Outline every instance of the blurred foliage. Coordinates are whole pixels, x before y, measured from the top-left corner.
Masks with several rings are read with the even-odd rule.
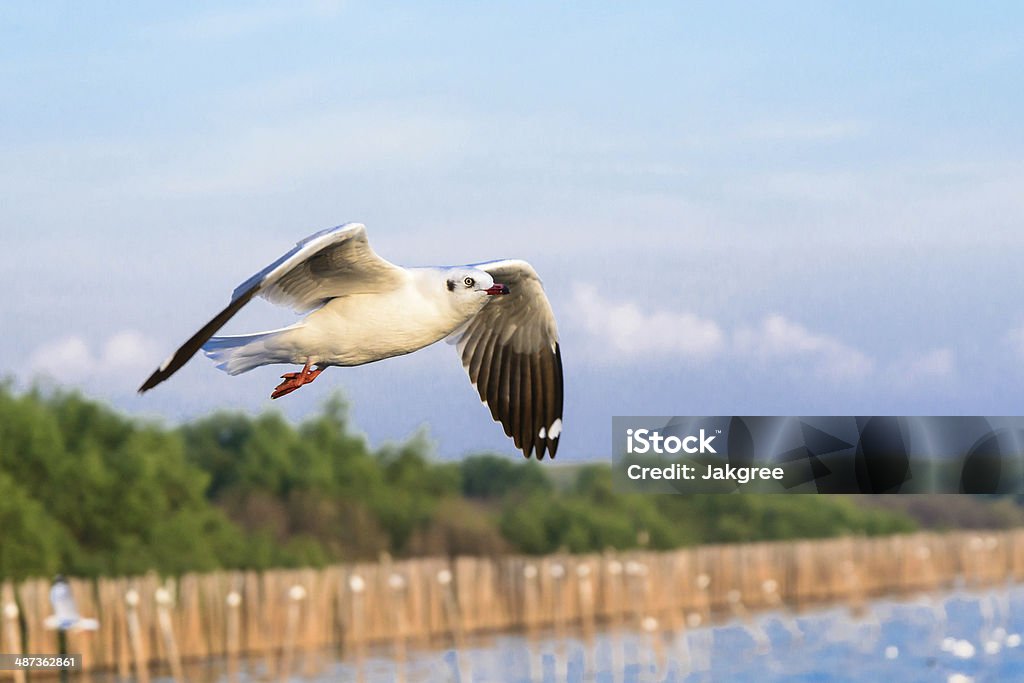
[[[861,506],[852,499],[818,496],[651,496],[614,493],[607,465],[560,466],[505,456],[478,455],[455,462],[436,462],[424,434],[374,451],[349,427],[344,401],[332,398],[320,413],[295,426],[274,412],[255,417],[221,412],[176,428],[126,418],[106,406],[75,393],[34,389],[20,394],[0,384],[0,578],[67,572],[75,575],[132,574],[154,569],[168,574],[225,567],[251,568],[319,566],[338,561],[374,559],[386,552],[392,556],[578,552],[645,547],[664,549],[699,543],[900,532],[914,529],[914,521],[904,512]]]

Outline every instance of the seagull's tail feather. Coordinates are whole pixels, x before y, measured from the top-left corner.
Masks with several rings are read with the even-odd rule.
[[[280,344],[276,344],[282,334],[294,328],[292,327],[252,334],[212,337],[202,347],[204,354],[216,363],[217,368],[231,375],[241,374],[262,365],[291,362],[290,354],[284,354]]]

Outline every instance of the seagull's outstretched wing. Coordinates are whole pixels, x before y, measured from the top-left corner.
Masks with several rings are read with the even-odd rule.
[[[458,332],[455,340],[464,365],[482,400],[525,456],[535,453],[539,460],[546,454],[555,457],[562,426],[563,378],[557,327],[552,310],[536,272],[529,263],[519,260],[503,260],[473,265],[492,275],[495,282],[507,285],[511,293],[505,296],[496,296]]]
[[[295,247],[236,288],[229,304],[170,356],[140,387],[139,392],[145,392],[167,379],[179,369],[225,324],[247,303],[257,295],[277,304],[286,305],[300,312],[313,309],[334,296],[371,291],[381,291],[399,284],[405,276],[404,270],[379,257],[369,246],[364,224],[349,223],[318,232],[297,243]]]

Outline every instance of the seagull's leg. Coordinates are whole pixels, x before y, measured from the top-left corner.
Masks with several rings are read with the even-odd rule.
[[[308,384],[315,380],[318,375],[326,368],[318,366],[316,368],[309,371],[304,381],[304,384]]]
[[[319,366],[315,369],[311,369],[311,363],[307,361],[301,372],[286,373],[280,377],[285,380],[276,387],[271,396],[272,400],[288,394],[296,390],[302,386],[311,382],[322,372],[324,368]]]
[[[292,372],[281,375],[281,379],[294,380],[305,377],[303,384],[307,384],[313,381],[325,368],[319,367],[315,369],[309,369],[309,364],[307,364],[302,372]]]
[[[285,373],[282,377],[283,381],[275,388],[271,395],[271,399],[277,399],[294,391],[301,387],[304,383],[303,379],[309,368],[309,363],[307,362],[302,371],[298,373],[294,372],[290,373]]]

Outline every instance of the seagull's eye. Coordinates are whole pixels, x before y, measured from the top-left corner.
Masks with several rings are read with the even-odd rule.
[[[472,287],[475,283],[474,279],[470,277],[466,277],[464,280],[464,284],[468,287]]]

